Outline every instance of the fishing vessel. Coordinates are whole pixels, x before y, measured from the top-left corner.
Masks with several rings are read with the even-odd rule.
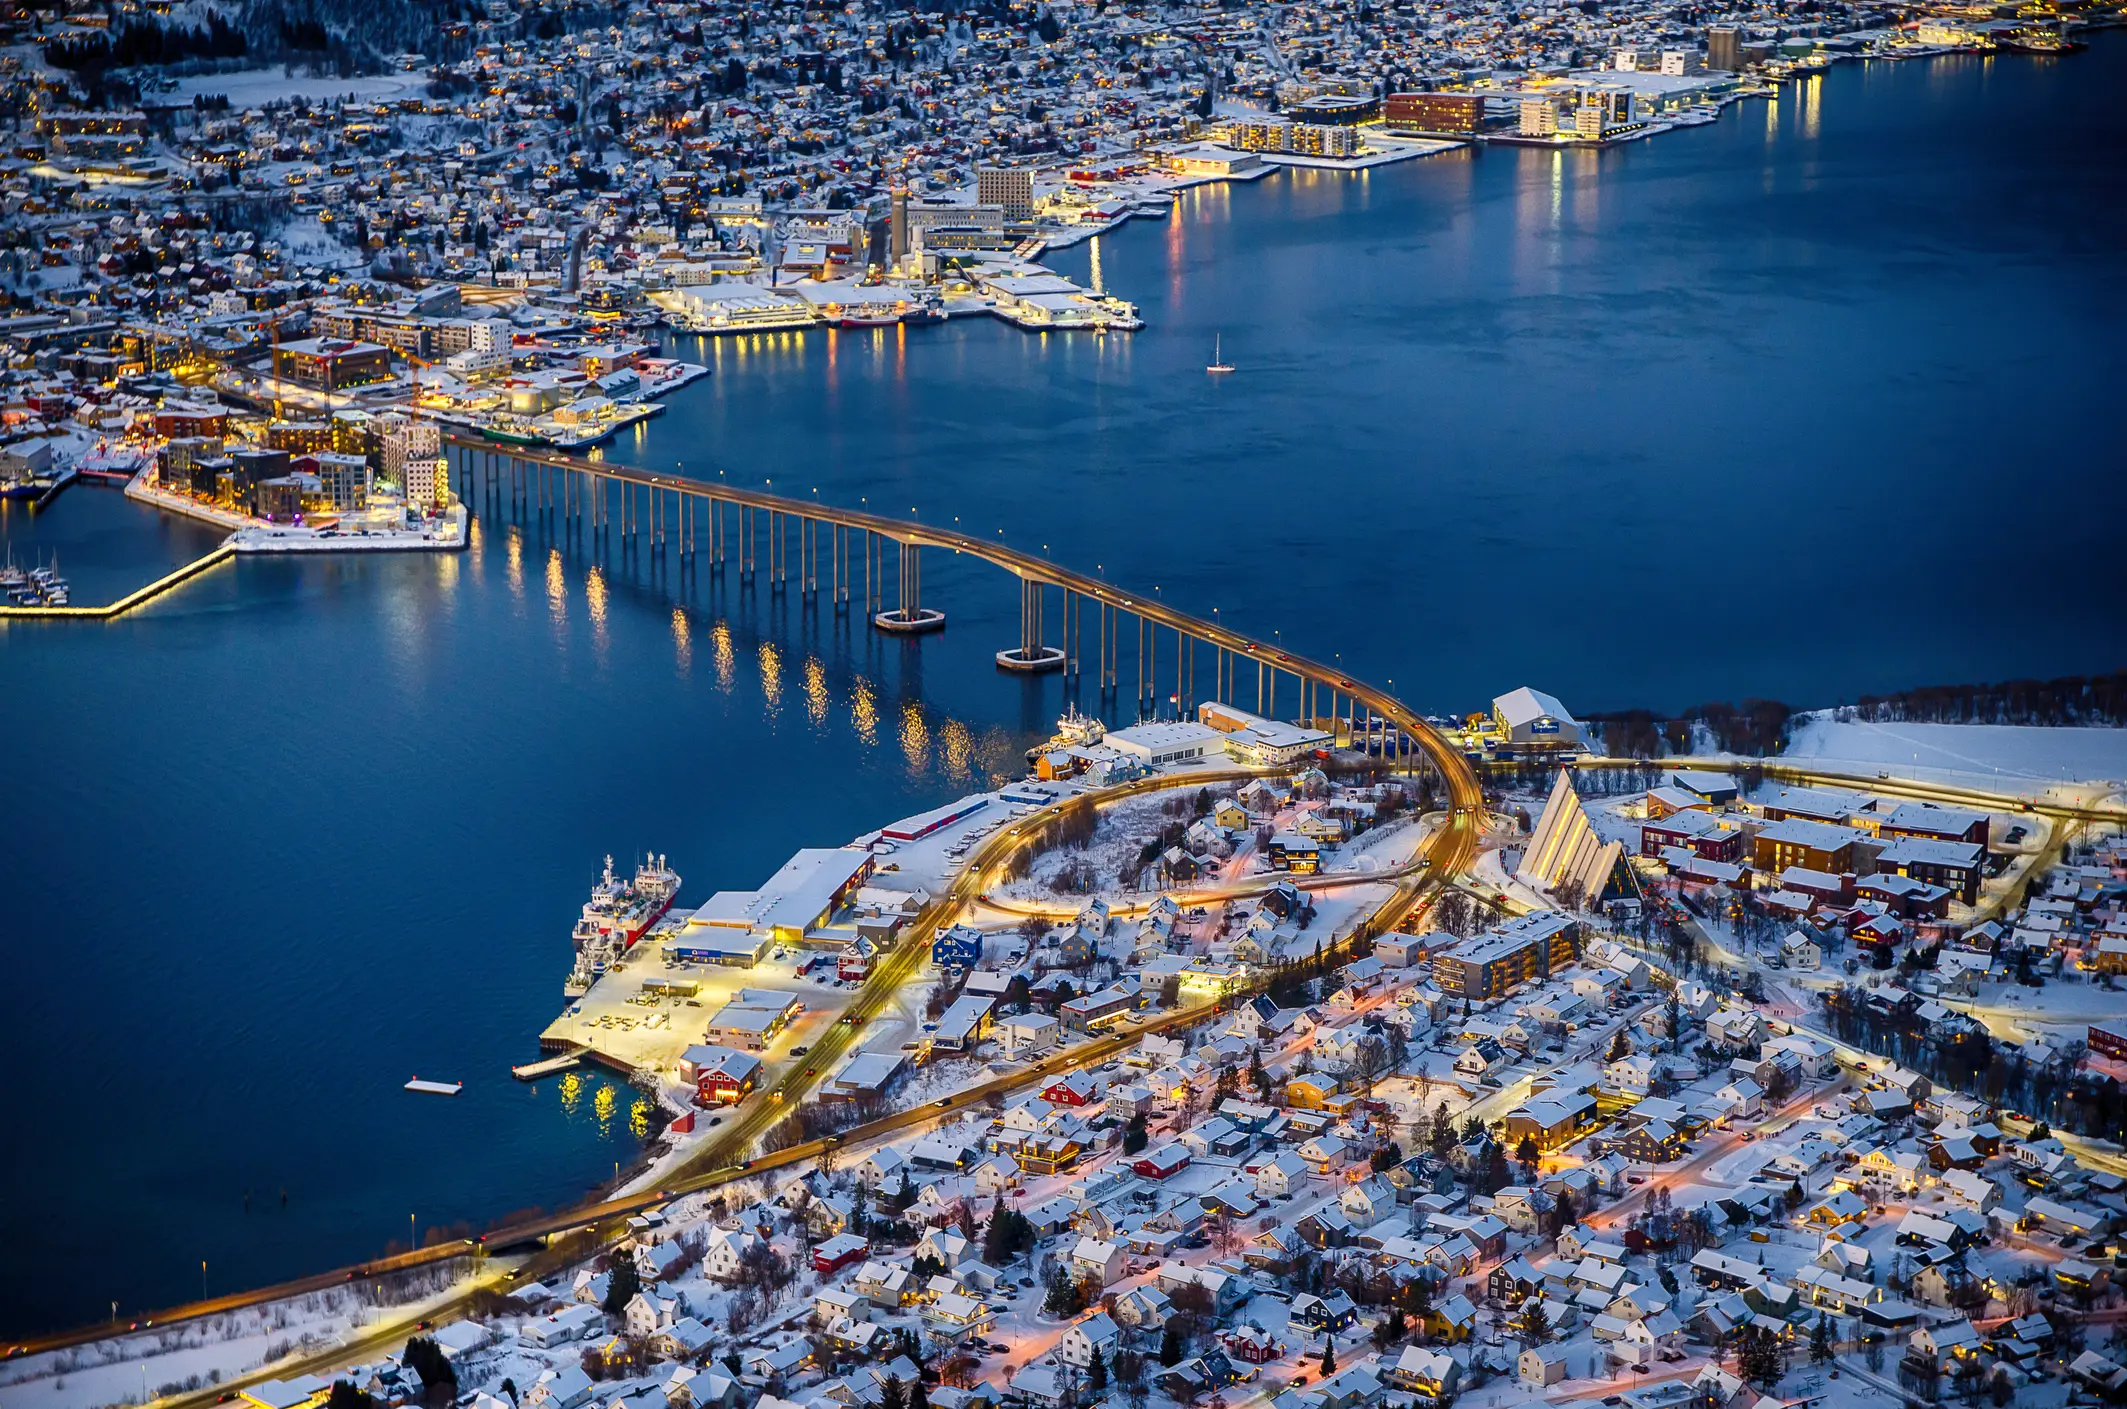
[[[1208,374],[1221,374],[1230,373],[1236,370],[1234,366],[1224,361],[1222,354],[1222,335],[1215,335],[1215,348],[1213,362],[1205,367]]]
[[[1030,767],[1045,753],[1061,748],[1074,747],[1088,748],[1101,743],[1105,736],[1105,725],[1099,718],[1080,713],[1074,706],[1058,719],[1056,733],[1046,743],[1027,750],[1026,757]]]
[[[641,861],[631,880],[617,876],[611,854],[606,857],[602,877],[594,887],[574,927],[572,939],[576,949],[575,963],[563,987],[566,997],[580,997],[671,907],[682,878],[668,867],[663,853]]]

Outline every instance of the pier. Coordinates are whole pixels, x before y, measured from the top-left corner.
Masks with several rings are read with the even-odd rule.
[[[576,1068],[580,1063],[580,1055],[574,1051],[524,1064],[513,1066],[511,1070],[514,1078],[524,1082],[533,1082],[548,1076]]]
[[[225,541],[205,555],[105,606],[56,606],[34,607],[9,604],[0,605],[0,620],[109,620],[135,608],[234,556],[236,550],[233,541]]]

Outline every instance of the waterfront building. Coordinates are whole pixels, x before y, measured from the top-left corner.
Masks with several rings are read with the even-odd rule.
[[[1325,94],[1304,99],[1291,105],[1288,112],[1300,125],[1325,125],[1348,126],[1370,120],[1380,113],[1380,100],[1370,95]]]
[[[1577,750],[1581,744],[1581,725],[1556,698],[1529,687],[1522,687],[1494,699],[1492,712],[1501,744],[1518,750]]]
[[[1357,155],[1360,145],[1358,132],[1352,127],[1311,122],[1295,122],[1289,129],[1289,151],[1298,155],[1344,158]]]
[[[1118,752],[1138,759],[1152,767],[1199,761],[1223,752],[1224,736],[1217,730],[1198,723],[1179,721],[1142,724],[1108,732],[1102,742]]]
[[[678,1062],[677,1075],[682,1082],[696,1088],[696,1104],[704,1106],[735,1104],[753,1091],[763,1068],[761,1060],[750,1053],[715,1044],[696,1044],[685,1049]]]
[[[743,932],[748,938],[720,946],[726,957],[715,961],[752,964],[767,942],[802,943],[809,933],[826,924],[833,914],[872,874],[874,860],[868,851],[847,847],[802,849],[757,891],[718,891],[689,917],[680,947],[698,944],[710,949],[719,948],[710,931]]]
[[[439,423],[424,417],[390,417],[381,425],[379,434],[381,466],[385,480],[407,487],[407,462],[416,459],[434,459],[442,454]],[[413,494],[408,486],[409,498]]]
[[[1229,176],[1261,169],[1263,164],[1255,153],[1209,143],[1198,143],[1173,149],[1163,159],[1170,170],[1183,175]]]
[[[1228,755],[1249,766],[1282,766],[1296,761],[1313,750],[1330,747],[1330,735],[1323,731],[1270,719],[1224,704],[1208,702],[1198,705],[1198,722],[1224,734],[1223,748]]]
[[[1744,62],[1740,29],[1732,25],[1717,25],[1707,29],[1707,49],[1705,66],[1710,69],[1734,73],[1742,70]]]
[[[705,1036],[710,1043],[719,1043],[744,1051],[762,1051],[804,1007],[797,995],[779,990],[742,989],[707,1021]]]
[[[427,508],[442,508],[447,506],[449,495],[448,462],[443,457],[413,457],[405,461],[401,469],[401,485],[408,505]]]
[[[1558,96],[1551,94],[1526,95],[1520,101],[1517,132],[1525,137],[1549,137],[1558,134],[1560,109]]]
[[[1392,131],[1459,136],[1475,135],[1483,129],[1486,99],[1481,94],[1417,92],[1389,94],[1384,103],[1383,125]]]
[[[371,487],[371,472],[367,461],[362,455],[333,452],[326,452],[309,458],[318,477],[325,497],[333,509],[344,512],[366,508]]]
[[[1029,169],[984,167],[977,172],[977,204],[1000,207],[1006,220],[1029,221],[1033,215],[1032,173]]]
[[[168,441],[162,449],[157,472],[158,482],[181,492],[189,491],[192,481],[191,469],[194,463],[221,457],[224,444],[219,437],[179,437]]]

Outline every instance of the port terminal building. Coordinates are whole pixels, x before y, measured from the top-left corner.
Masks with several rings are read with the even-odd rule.
[[[688,918],[679,936],[667,948],[673,959],[751,968],[771,944],[800,944],[827,923],[872,875],[874,860],[869,850],[846,847],[802,849],[758,890],[717,892]]]
[[[706,1042],[743,1052],[762,1051],[804,1008],[796,994],[780,990],[743,988],[708,1020],[705,1030]]]
[[[1198,722],[1223,734],[1223,749],[1229,756],[1248,766],[1268,767],[1288,765],[1316,750],[1330,748],[1332,740],[1327,732],[1262,717],[1229,705],[1207,702],[1198,705]]]

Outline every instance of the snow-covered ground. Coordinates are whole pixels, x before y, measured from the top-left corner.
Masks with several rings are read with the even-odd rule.
[[[423,92],[429,79],[425,73],[412,72],[360,77],[289,75],[280,69],[261,69],[199,75],[177,80],[176,95],[187,100],[199,95],[225,95],[234,109],[262,107],[270,102],[300,97],[312,102],[351,101],[389,101]]]
[[[2030,782],[2127,781],[2127,728],[1843,722],[1826,713],[1804,716],[1794,730],[1783,758],[1787,761],[1822,765],[1852,764],[1869,769],[1884,769],[1901,776],[2021,790],[2017,785]]]
[[[381,1308],[354,1288],[319,1293],[181,1325],[15,1360],[0,1370],[0,1403],[11,1409],[61,1409],[142,1402],[147,1394],[220,1382],[297,1352],[320,1349],[366,1328],[415,1319],[464,1285],[433,1276],[408,1288],[418,1299]]]

